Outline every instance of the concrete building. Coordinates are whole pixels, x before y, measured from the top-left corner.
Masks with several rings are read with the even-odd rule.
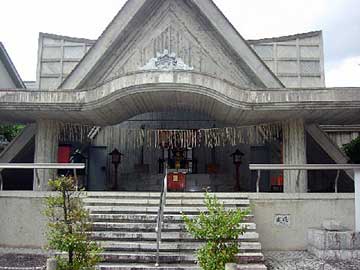
[[[19,85],[1,86],[0,95],[0,123],[27,123],[26,128],[0,156],[0,162],[13,162],[17,160],[40,163],[75,160],[87,162],[87,168],[81,175],[81,183],[88,191],[160,191],[166,161],[171,172],[186,172],[185,185],[173,189],[184,191],[201,191],[208,187],[215,192],[255,192],[256,176],[249,171],[249,163],[282,163],[289,164],[324,163],[347,163],[348,159],[341,150],[341,146],[360,134],[360,88],[325,88],[323,40],[321,31],[257,40],[245,40],[232,26],[211,0],[187,0],[171,1],[129,0],[97,40],[92,40],[40,33],[36,83],[31,83],[31,90]],[[304,202],[302,216],[306,220],[305,208],[315,209],[318,198],[323,198],[321,208],[325,209],[334,200],[339,203],[332,214],[352,227],[353,219],[339,210],[353,201],[353,195],[308,195],[300,193],[333,193],[336,172],[301,172],[263,173],[261,181],[260,191],[293,193],[270,196],[252,195],[257,204],[255,211],[266,218],[266,225],[271,225],[274,215],[285,211],[280,201],[286,201],[290,212],[297,208],[297,201]],[[59,172],[43,170],[34,178],[31,171],[26,178],[3,176],[5,189],[32,189],[36,191],[48,191],[47,181]],[[307,226],[312,226],[315,221],[311,220],[291,228],[284,234],[267,235],[265,225],[261,228],[267,248],[274,242],[274,237],[281,237],[279,244],[289,249],[303,249],[305,244],[302,238]],[[339,192],[350,192],[354,191],[353,174],[345,171],[340,173]],[[124,155],[116,175],[110,154],[116,148]],[[236,161],[231,156],[237,149],[242,153],[242,161],[237,176]],[[298,230],[297,245],[286,240]],[[327,217],[320,214],[316,222]]]
[[[17,143],[0,161],[9,163],[30,140],[35,147],[33,160],[28,153],[24,161],[57,162],[59,148],[67,153],[81,152],[88,164],[88,168],[83,177],[83,185],[90,190],[157,191],[160,187],[163,160],[167,158],[174,160],[176,153],[184,153],[182,168],[188,172],[186,190],[200,191],[209,186],[214,191],[233,191],[236,184],[235,167],[230,156],[237,148],[245,154],[240,170],[240,191],[255,192],[254,179],[248,168],[248,163],[342,163],[348,161],[339,147],[358,134],[358,89],[325,89],[322,31],[275,38],[245,41],[236,31],[211,1],[202,4],[186,1],[159,3],[159,10],[153,13],[143,9],[151,3],[139,4],[129,0],[98,41],[40,33],[39,38],[37,82],[29,84],[32,90],[11,90],[22,86],[20,84],[4,87],[0,101],[1,121],[30,124],[18,141],[24,140],[23,144]],[[302,172],[298,178],[296,173],[263,174],[262,191],[275,190],[275,186],[288,192],[332,192],[336,173],[312,173],[308,175]],[[4,177],[5,189],[26,189],[32,185],[34,189],[46,190],[49,173],[43,173],[40,187],[35,187],[32,177],[12,186],[17,180]],[[116,182],[108,153],[116,148],[124,155]],[[171,138],[190,136],[191,145],[179,145],[170,150],[167,144]],[[351,174],[341,173],[340,191],[352,191]],[[250,129],[260,127],[254,138],[244,138],[244,125]],[[175,131],[166,134],[165,142],[160,146],[159,135],[163,131]],[[277,132],[266,138],[261,128]],[[146,16],[150,21],[140,23],[135,16]],[[195,143],[192,137],[203,138]]]

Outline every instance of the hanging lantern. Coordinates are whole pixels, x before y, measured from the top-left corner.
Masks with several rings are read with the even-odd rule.
[[[123,156],[123,154],[118,151],[119,150],[115,148],[109,155],[111,156],[111,160],[112,164],[117,165],[121,164],[121,156]]]
[[[233,158],[233,163],[236,165],[240,165],[242,162],[242,158],[244,155],[244,153],[243,153],[238,149],[233,153],[231,155]]]

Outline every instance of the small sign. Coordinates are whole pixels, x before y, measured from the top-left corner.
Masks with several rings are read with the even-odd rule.
[[[290,227],[291,225],[291,216],[288,214],[277,214],[279,215],[275,215],[274,220],[274,224],[275,226],[286,227]]]
[[[179,175],[173,175],[173,182],[178,182],[179,181],[178,176]]]

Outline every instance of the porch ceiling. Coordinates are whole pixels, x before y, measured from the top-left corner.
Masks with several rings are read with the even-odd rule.
[[[51,119],[60,121],[99,125],[111,125],[119,123],[139,114],[155,111],[157,112],[174,110],[193,111],[207,114],[216,120],[233,125],[239,125],[263,123],[295,118],[303,118],[310,122],[325,124],[360,124],[360,88],[287,89],[242,89],[235,85],[208,75],[194,72],[177,71],[175,72],[138,72],[123,76],[107,82],[92,89],[82,90],[54,90],[50,91],[16,90],[0,90],[0,122],[21,122],[26,123],[33,122],[39,119]]]

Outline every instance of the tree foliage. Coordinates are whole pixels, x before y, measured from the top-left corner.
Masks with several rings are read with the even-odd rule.
[[[61,177],[55,180],[50,180],[49,184],[55,191],[59,192],[59,195],[46,198],[46,207],[45,214],[49,219],[47,236],[49,244],[49,248],[61,252],[67,255],[56,255],[58,270],[71,270],[94,269],[95,265],[100,261],[100,255],[101,250],[95,242],[91,241],[88,232],[91,227],[88,211],[84,209],[80,196],[81,192],[75,192],[75,184],[72,177]]]
[[[224,204],[220,203],[216,196],[207,193],[205,196],[205,204],[207,208],[207,212],[201,212],[199,216],[192,219],[184,215],[183,216],[187,231],[197,239],[206,242],[198,251],[197,254],[198,261],[202,269],[207,270],[224,270],[226,263],[236,262],[236,255],[239,251],[239,236],[245,233],[246,227],[240,223],[249,212],[249,210],[236,209],[237,210],[229,210],[225,209]]]
[[[9,142],[13,140],[22,130],[25,127],[22,125],[0,125],[0,135],[4,135],[4,136]]]
[[[345,153],[346,153],[353,163],[360,164],[360,135],[359,137],[355,139],[348,144],[344,145],[343,150],[344,148]]]

